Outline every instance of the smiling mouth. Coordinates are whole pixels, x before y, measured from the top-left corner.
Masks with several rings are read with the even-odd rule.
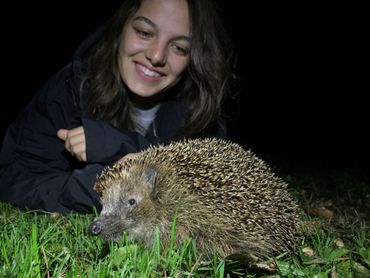
[[[142,74],[148,77],[153,78],[157,78],[162,76],[164,75],[155,71],[151,70],[148,68],[140,64],[136,64],[137,67]]]

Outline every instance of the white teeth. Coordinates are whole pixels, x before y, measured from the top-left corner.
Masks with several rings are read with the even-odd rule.
[[[158,77],[162,76],[160,74],[149,69],[143,66],[138,64],[139,69],[146,75],[150,77]]]

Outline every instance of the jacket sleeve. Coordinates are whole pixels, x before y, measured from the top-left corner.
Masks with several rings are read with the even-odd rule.
[[[136,132],[129,132],[118,129],[106,122],[83,117],[82,121],[85,133],[86,143],[87,161],[90,163],[95,163],[97,162],[105,164],[111,164],[127,154],[140,151],[150,146],[150,142],[143,136]]]
[[[5,136],[0,155],[0,200],[8,202],[22,209],[34,209],[50,211],[67,212],[74,210],[80,212],[90,211],[93,206],[100,207],[99,198],[92,188],[97,174],[102,170],[103,166],[98,164],[80,165],[64,152],[64,142],[57,137],[56,133],[58,129],[72,124],[74,111],[73,100],[70,104],[66,97],[69,93],[62,77],[58,75],[50,81],[42,88],[25,109],[9,127]]]
[[[135,139],[106,124],[91,120],[86,120],[89,137],[93,138],[92,145],[99,146],[101,151],[96,154],[92,150],[90,163],[82,163],[78,161],[67,152],[64,147],[64,142],[57,137],[57,130],[61,128],[71,128],[81,125],[80,116],[80,111],[65,82],[65,76],[61,75],[56,76],[43,87],[17,119],[8,129],[4,139],[0,156],[0,200],[10,203],[22,209],[33,209],[66,213],[71,211],[84,212],[91,212],[94,206],[100,211],[99,197],[93,189],[96,177],[104,167],[106,163],[113,160],[126,152],[139,151],[140,145],[134,143]],[[109,144],[109,139],[116,143]],[[104,150],[101,146],[107,146]]]

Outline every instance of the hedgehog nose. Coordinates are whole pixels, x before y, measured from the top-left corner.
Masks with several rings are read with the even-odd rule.
[[[92,235],[99,235],[101,233],[102,229],[102,221],[99,219],[95,220],[94,220],[90,226],[90,228],[89,228]]]

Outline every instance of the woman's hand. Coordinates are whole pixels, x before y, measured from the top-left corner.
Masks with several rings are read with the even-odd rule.
[[[57,134],[58,138],[62,139],[65,143],[65,147],[71,154],[73,156],[80,161],[82,161],[86,162],[86,140],[83,126],[79,126],[79,127],[72,129],[68,130],[66,129],[62,129],[58,130]]]

